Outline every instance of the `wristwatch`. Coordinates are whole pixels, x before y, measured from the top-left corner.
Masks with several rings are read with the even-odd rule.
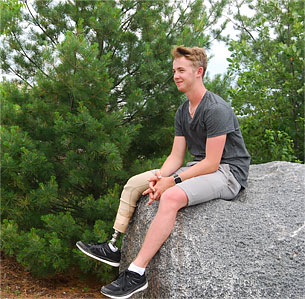
[[[179,175],[175,174],[174,177],[175,184],[178,184],[182,182],[181,177],[180,179]]]

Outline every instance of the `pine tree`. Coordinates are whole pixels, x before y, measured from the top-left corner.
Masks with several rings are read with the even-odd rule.
[[[230,61],[230,72],[237,75],[237,85],[231,92],[232,103],[237,112],[242,118],[241,122],[245,139],[252,157],[252,163],[261,163],[275,160],[298,161],[304,161],[304,55],[304,5],[303,1],[277,0],[275,1],[242,1],[243,4],[248,3],[248,13],[250,10],[250,16],[242,14],[243,9],[237,9],[234,15],[235,28],[239,31],[238,39],[230,43],[231,56]]]
[[[119,200],[119,194],[128,177],[134,173],[156,165],[158,159],[169,152],[173,134],[172,125],[175,111],[182,99],[171,82],[172,72],[170,51],[173,45],[179,44],[203,46],[209,48],[212,38],[219,35],[221,29],[216,29],[221,10],[227,1],[215,2],[209,9],[200,1],[133,1],[129,0],[113,1],[20,1],[2,0],[1,5],[1,67],[4,73],[16,75],[17,80],[3,81],[0,87],[2,102],[2,201],[1,210],[3,222],[1,234],[2,248],[6,253],[16,255],[19,262],[37,275],[48,275],[64,272],[77,264],[84,272],[92,271],[101,274],[104,280],[109,279],[110,270],[106,266],[101,268],[74,249],[76,240],[91,241],[101,241],[109,237]]]

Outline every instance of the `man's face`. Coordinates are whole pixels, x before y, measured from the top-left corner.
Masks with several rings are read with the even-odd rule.
[[[173,64],[173,71],[174,75],[173,77],[177,87],[179,91],[186,93],[191,90],[195,82],[196,76],[196,71],[194,67],[193,66],[192,62],[184,57],[182,57],[174,59]]]

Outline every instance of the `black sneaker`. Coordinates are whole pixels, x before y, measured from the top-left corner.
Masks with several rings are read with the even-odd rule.
[[[118,298],[122,299],[131,297],[134,294],[141,291],[145,290],[148,286],[148,282],[147,282],[145,274],[141,275],[135,272],[127,270],[121,272],[117,280],[113,281],[112,283],[102,287],[101,292],[102,294],[111,298]]]
[[[100,261],[108,264],[115,267],[119,267],[121,255],[120,250],[113,252],[110,248],[107,242],[100,243],[94,244],[88,244],[81,242],[83,241],[77,241],[76,245],[82,252],[91,257]]]

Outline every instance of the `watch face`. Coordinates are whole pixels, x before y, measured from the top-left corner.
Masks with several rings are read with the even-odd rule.
[[[183,181],[181,179],[177,174],[174,178],[175,184],[181,183]]]

